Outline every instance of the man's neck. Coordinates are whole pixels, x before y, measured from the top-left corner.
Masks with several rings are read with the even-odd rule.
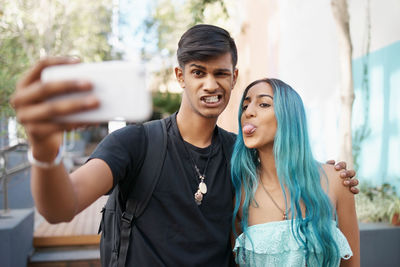
[[[183,139],[187,142],[197,147],[203,148],[209,146],[212,140],[213,132],[216,126],[217,118],[207,118],[193,112],[188,112],[181,108],[178,113],[176,118],[179,131]]]

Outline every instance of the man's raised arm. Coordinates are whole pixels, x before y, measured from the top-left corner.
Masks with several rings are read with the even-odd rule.
[[[29,158],[32,164],[31,177],[31,187],[36,206],[41,214],[51,223],[70,221],[78,213],[112,188],[113,180],[111,171],[106,163],[99,159],[93,159],[70,175],[66,170],[62,162],[62,157],[60,149],[62,142],[63,131],[70,130],[82,126],[81,124],[67,123],[55,123],[53,117],[70,114],[85,110],[96,108],[99,104],[98,100],[91,95],[78,99],[70,100],[46,101],[51,98],[58,95],[81,91],[90,91],[92,87],[88,81],[60,81],[43,83],[40,78],[43,68],[54,65],[79,63],[79,60],[70,58],[47,58],[36,64],[19,82],[10,102],[16,112],[17,120],[24,126],[30,146]]]

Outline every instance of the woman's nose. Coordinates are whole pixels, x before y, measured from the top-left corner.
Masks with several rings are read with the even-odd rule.
[[[246,118],[253,117],[256,115],[256,111],[254,107],[251,103],[249,103],[245,111],[244,110],[244,115],[245,113]]]

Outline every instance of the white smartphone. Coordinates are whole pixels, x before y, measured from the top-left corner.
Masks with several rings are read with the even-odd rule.
[[[152,113],[152,103],[150,91],[146,88],[145,79],[145,73],[142,66],[133,62],[119,61],[107,61],[96,63],[84,63],[65,65],[52,66],[44,69],[41,76],[42,81],[70,80],[83,79],[89,81],[93,84],[93,90],[90,92],[83,92],[75,93],[54,97],[51,101],[68,98],[80,98],[85,95],[94,93],[100,101],[100,107],[96,109],[59,117],[55,120],[66,122],[104,122],[116,120],[118,121],[139,122],[144,121],[150,117]]]

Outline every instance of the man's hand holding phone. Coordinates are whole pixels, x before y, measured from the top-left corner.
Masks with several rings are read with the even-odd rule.
[[[133,115],[129,120],[136,118],[146,118],[151,112],[151,102],[149,94],[143,93],[139,99],[131,98],[136,94],[131,91],[121,95],[118,89],[126,85],[126,79],[113,88],[109,88],[114,78],[120,81],[122,76],[115,75],[120,69],[115,72],[109,66],[106,72],[100,62],[92,68],[82,70],[79,60],[74,58],[53,57],[42,60],[26,73],[22,79],[18,82],[16,90],[11,100],[11,104],[16,111],[17,119],[25,128],[32,150],[34,158],[44,162],[51,162],[56,156],[62,141],[62,132],[93,123],[110,120],[110,118],[104,115],[111,114],[112,118],[120,114],[122,118],[128,114],[118,113],[120,108],[125,112],[129,112],[134,109],[123,109],[130,103],[133,108],[136,102],[140,101],[144,103],[143,109],[138,116]],[[113,105],[105,103],[104,96],[108,100],[115,100]],[[129,85],[132,90],[137,86],[145,86],[137,83]],[[43,73],[50,71],[47,78],[43,80]],[[101,79],[96,79],[99,75],[99,70],[102,75]],[[129,75],[138,77],[134,72]],[[142,93],[145,88],[139,89]],[[123,74],[127,77],[127,71]],[[126,101],[115,101],[119,99]],[[107,83],[106,87],[102,86]]]
[[[65,80],[86,80],[91,82],[93,89],[91,92],[84,92],[65,94],[52,98],[51,101],[58,101],[62,99],[79,99],[94,94],[100,102],[100,106],[96,109],[74,114],[59,116],[55,118],[58,121],[67,122],[105,122],[113,120],[119,120],[137,122],[146,120],[151,114],[151,99],[149,91],[146,89],[144,67],[140,64],[135,64],[134,62],[116,61],[104,61],[106,62],[76,64],[74,65],[62,65],[50,67],[43,70],[41,80],[45,82]]]

